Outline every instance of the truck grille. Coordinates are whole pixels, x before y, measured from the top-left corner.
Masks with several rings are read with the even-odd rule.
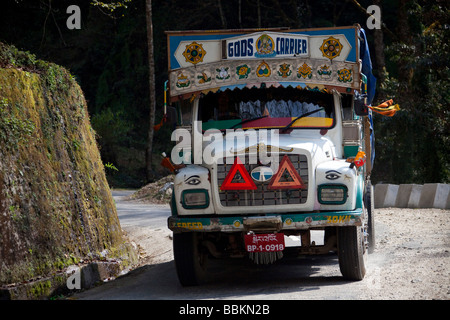
[[[275,205],[298,204],[302,204],[307,201],[308,185],[308,163],[305,155],[291,154],[288,156],[294,167],[297,171],[306,187],[305,189],[291,189],[269,190],[268,187],[271,181],[261,182],[255,182],[257,189],[255,190],[233,190],[221,191],[220,187],[228,173],[231,170],[232,164],[226,164],[224,158],[224,164],[218,164],[217,168],[217,172],[219,191],[219,195],[222,206],[252,206]],[[257,164],[243,164],[249,174],[256,167],[261,166]],[[235,179],[234,182],[245,182],[241,177],[241,181]]]

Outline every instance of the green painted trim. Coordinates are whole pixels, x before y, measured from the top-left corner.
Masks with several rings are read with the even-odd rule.
[[[356,157],[357,154],[359,150],[360,146],[344,146],[344,157],[347,158],[352,157]]]
[[[356,208],[361,209],[361,211],[364,206],[363,200],[364,198],[364,183],[363,174],[359,174],[358,177],[356,191]]]
[[[203,209],[209,207],[209,195],[207,190],[205,189],[189,189],[187,190],[183,190],[181,194],[181,201],[183,208],[188,209]],[[194,205],[196,206],[189,205],[185,203],[185,195],[192,193],[204,193],[206,202],[204,205]]]
[[[308,212],[302,213],[274,214],[269,214],[265,216],[280,216],[283,223],[283,230],[303,229],[318,227],[344,226],[351,225],[359,225],[361,222],[362,209],[358,208],[354,210],[338,211]],[[245,231],[243,223],[247,216],[226,216],[208,215],[208,217],[193,217],[173,216],[168,218],[168,228],[175,232],[191,231],[198,232],[240,232]]]
[[[171,201],[170,203],[171,213],[172,216],[177,216],[178,214],[175,198],[175,192],[172,192]]]
[[[344,204],[347,200],[348,196],[348,190],[347,186],[339,184],[323,184],[318,186],[318,199],[319,203],[326,205],[340,205]],[[325,201],[321,199],[322,191],[324,189],[341,189],[344,191],[343,200],[341,201]]]
[[[231,120],[226,120],[210,121],[202,122],[202,130],[205,131],[211,129],[216,129],[221,130],[228,129],[232,127],[242,121],[241,119],[229,119]],[[242,125],[238,125],[235,129],[240,128],[242,128]]]

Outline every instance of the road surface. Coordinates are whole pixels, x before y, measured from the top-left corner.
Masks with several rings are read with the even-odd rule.
[[[337,257],[333,255],[304,257],[295,259],[283,259],[271,266],[257,266],[247,261],[239,260],[222,261],[218,263],[214,261],[210,264],[210,280],[207,284],[197,287],[182,287],[178,282],[173,259],[171,233],[167,228],[167,217],[171,214],[168,205],[154,205],[123,200],[128,193],[113,191],[115,200],[121,225],[128,235],[142,250],[142,265],[126,275],[91,289],[73,295],[72,299],[103,300],[140,300],[144,299],[183,300],[201,299],[264,300],[306,300],[311,299],[326,300],[381,299],[385,300],[412,299],[431,299],[448,300],[450,296],[450,211],[437,209],[403,209],[391,208],[375,210],[375,217],[377,248],[368,258],[368,269],[364,280],[357,282],[350,282],[343,279],[340,272]]]

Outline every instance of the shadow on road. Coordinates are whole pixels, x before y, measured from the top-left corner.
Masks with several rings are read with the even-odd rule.
[[[149,299],[161,299],[180,300],[203,299],[306,299],[298,295],[304,293],[311,299],[323,298],[323,291],[329,287],[343,285],[349,283],[341,277],[336,255],[319,256],[298,258],[285,258],[272,265],[258,266],[247,260],[235,259],[210,261],[207,282],[201,286],[183,287],[179,284],[176,274],[174,261],[159,264],[143,266],[116,280],[79,294],[77,299],[130,299],[134,300]]]
[[[279,299],[285,300],[292,299],[350,299],[354,297],[346,290],[338,290],[337,287],[344,286],[349,283],[343,279],[339,270],[337,255],[305,256],[298,258],[287,255],[272,265],[257,265],[247,259],[233,259],[209,260],[207,282],[201,286],[189,287],[180,286],[177,276],[174,261],[146,265],[131,271],[126,275],[86,291],[74,295],[74,299],[101,300],[143,300],[147,299],[154,300],[160,299],[171,300],[222,299],[246,299],[250,300]],[[170,208],[126,201],[122,201],[120,197],[125,196],[130,192],[119,193],[114,194],[122,227],[165,227],[167,218],[170,214]],[[167,242],[167,249],[171,248],[171,242]]]

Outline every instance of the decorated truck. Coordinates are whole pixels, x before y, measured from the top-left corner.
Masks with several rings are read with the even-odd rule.
[[[177,144],[162,162],[175,173],[168,228],[173,231],[174,256],[178,277],[182,285],[196,285],[201,283],[207,273],[207,259],[245,258],[260,264],[274,263],[288,254],[311,255],[337,253],[341,272],[344,278],[351,280],[363,280],[366,270],[366,256],[374,248],[373,188],[370,181],[373,158],[373,133],[370,104],[373,97],[375,84],[364,30],[357,26],[296,30],[286,28],[200,31],[167,31],[169,72],[167,116],[177,124],[171,139]]]

